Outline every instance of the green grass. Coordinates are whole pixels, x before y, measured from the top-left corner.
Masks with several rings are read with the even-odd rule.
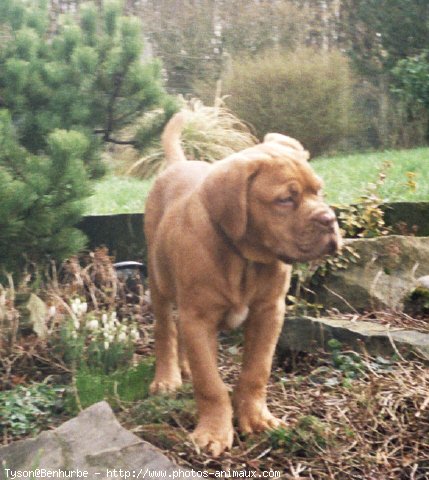
[[[140,363],[136,366],[128,369],[108,374],[86,370],[79,370],[75,376],[75,390],[69,392],[66,402],[66,407],[69,412],[74,413],[78,411],[76,396],[77,395],[79,399],[80,407],[85,408],[104,399],[114,406],[123,402],[128,403],[143,399],[148,396],[149,386],[149,382],[153,378],[154,370],[154,364],[153,359],[149,359]]]
[[[383,172],[388,176],[380,192],[383,199],[388,202],[403,201],[429,201],[429,148],[419,148],[417,149],[355,154],[314,159],[311,163],[316,172],[324,179],[326,193],[328,202],[332,204],[348,204],[356,202],[369,183],[374,183],[378,177],[378,172],[385,162],[389,162],[391,166]],[[110,174],[102,180],[96,183],[94,195],[87,200],[87,214],[102,214],[135,213],[143,212],[146,198],[152,182],[148,180],[142,180]],[[412,191],[407,185],[409,171],[415,174],[416,189]]]
[[[139,213],[144,211],[146,198],[153,181],[149,180],[141,180],[134,178],[110,174],[94,184],[94,194],[86,201],[86,215],[98,215],[127,213]]]
[[[325,191],[328,202],[335,204],[339,203],[348,204],[356,202],[363,191],[369,183],[375,183],[378,177],[378,172],[386,161],[392,165],[383,171],[387,176],[384,184],[380,191],[381,196],[386,202],[407,201],[429,201],[429,148],[419,148],[416,149],[357,154],[316,159],[310,163],[318,174],[323,178],[325,185]],[[407,171],[415,174],[414,180],[417,184],[414,192],[407,185]]]

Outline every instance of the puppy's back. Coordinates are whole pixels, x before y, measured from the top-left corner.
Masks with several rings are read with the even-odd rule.
[[[204,162],[196,161],[187,161],[181,145],[181,136],[186,120],[186,112],[182,111],[172,117],[165,128],[162,137],[162,143],[168,167],[165,171],[160,174],[156,180],[150,192],[146,203],[145,214],[145,234],[148,246],[150,246],[153,237],[158,226],[167,210],[193,191],[205,177],[210,169],[210,165]]]
[[[207,175],[210,169],[210,165],[205,162],[195,161],[188,161],[184,162],[179,162],[166,169],[156,180],[150,192],[146,203],[145,212],[145,234],[149,246],[152,237],[163,216],[166,211],[194,191],[195,189]]]

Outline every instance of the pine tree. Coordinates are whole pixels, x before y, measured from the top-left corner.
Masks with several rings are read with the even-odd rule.
[[[58,16],[52,15],[45,0],[0,0],[0,109],[0,271],[18,271],[27,262],[42,262],[48,258],[59,260],[77,252],[84,246],[85,238],[75,227],[83,212],[83,201],[90,191],[89,179],[103,173],[100,152],[103,142],[120,142],[114,135],[145,113],[155,110],[161,113],[152,117],[130,142],[137,146],[142,142],[149,142],[177,107],[163,88],[161,65],[156,61],[144,63],[142,35],[138,19],[124,15],[119,3],[84,4],[73,14]]]
[[[0,192],[0,265],[3,273],[17,271],[28,263],[39,263],[51,258],[61,260],[81,249],[85,243],[85,236],[73,226],[80,218],[83,207],[83,201],[90,191],[88,178],[82,158],[87,154],[90,144],[84,134],[74,131],[56,130],[47,137],[47,154],[37,156],[30,153],[18,144],[9,113],[1,109],[0,114]]]
[[[46,1],[2,0],[0,4],[0,27],[2,47],[0,51],[0,95],[2,102],[10,111],[22,145],[33,153],[46,150],[48,134],[56,128],[77,130],[87,136],[91,144],[85,160],[93,176],[100,172],[99,147],[101,142],[116,142],[115,133],[149,110],[161,107],[165,113],[150,132],[137,132],[136,138],[149,139],[175,109],[175,103],[163,90],[161,65],[156,61],[142,63],[144,42],[137,17],[124,16],[119,3],[105,1],[100,7],[93,4],[83,4],[76,14],[60,17],[51,21]],[[139,140],[131,140],[132,145]]]

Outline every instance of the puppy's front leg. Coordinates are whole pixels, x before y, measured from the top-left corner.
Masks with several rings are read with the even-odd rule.
[[[194,390],[198,413],[198,424],[191,437],[193,441],[198,447],[208,449],[213,456],[218,456],[225,450],[231,448],[233,440],[232,409],[228,391],[219,374],[217,367],[217,323],[215,318],[208,318],[210,314],[202,316],[192,310],[187,310],[180,309],[180,314],[182,335],[185,342],[188,358],[190,365]]]
[[[271,414],[266,404],[266,388],[271,370],[273,356],[277,341],[283,322],[285,307],[283,297],[275,303],[261,303],[252,307],[250,314],[245,326],[245,337],[243,365],[241,374],[233,396],[234,409],[241,429],[244,433],[256,432],[280,426],[282,422]]]

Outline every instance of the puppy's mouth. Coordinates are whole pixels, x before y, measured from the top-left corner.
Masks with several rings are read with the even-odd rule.
[[[281,255],[279,255],[278,258],[281,261],[286,264],[290,264],[289,265],[293,264],[297,262],[297,260],[287,256]]]
[[[333,255],[339,252],[342,246],[342,241],[340,236],[336,234],[329,234],[328,238],[322,240],[315,245],[310,246],[296,245],[297,253],[293,255],[281,254],[276,257],[285,264],[292,264],[301,262],[305,262],[318,259],[327,255]]]

